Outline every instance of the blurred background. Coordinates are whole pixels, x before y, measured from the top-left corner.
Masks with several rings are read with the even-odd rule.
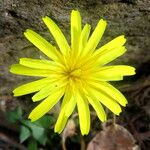
[[[133,149],[150,150],[150,68],[150,0],[0,0],[0,150],[22,150],[26,149],[33,150],[51,150],[67,150],[85,150],[131,150]],[[92,126],[88,136],[82,137],[79,130],[78,118],[75,114],[71,119],[68,125],[62,135],[54,134],[53,129],[57,117],[58,109],[57,107],[49,114],[43,117],[34,124],[27,120],[28,113],[38,104],[31,101],[32,94],[30,95],[19,97],[13,97],[12,90],[19,85],[31,81],[31,78],[9,74],[10,64],[17,63],[20,57],[26,57],[37,58],[41,57],[41,53],[29,42],[24,38],[23,33],[26,29],[30,28],[39,33],[49,41],[55,44],[55,42],[49,33],[41,18],[47,15],[53,19],[59,26],[65,35],[68,41],[70,41],[70,14],[72,9],[78,9],[81,14],[83,24],[87,23],[91,24],[93,30],[100,18],[104,18],[109,23],[99,46],[101,46],[117,36],[123,34],[126,36],[127,40],[126,46],[128,51],[124,55],[112,63],[115,64],[124,64],[136,67],[137,74],[135,76],[126,78],[122,81],[113,83],[127,98],[129,103],[120,116],[116,118],[116,123],[120,125],[121,136],[127,135],[126,140],[120,141],[125,144],[124,149],[109,147],[101,146],[113,141],[108,133],[112,133],[109,123],[111,124],[112,115],[108,111],[109,121],[105,124],[101,124],[95,115],[91,114],[92,118]],[[109,131],[104,138],[101,134],[105,129],[105,131]],[[94,149],[93,142],[97,143]],[[98,143],[103,140],[106,142]]]

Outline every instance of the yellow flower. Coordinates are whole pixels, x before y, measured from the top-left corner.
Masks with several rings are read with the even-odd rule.
[[[119,115],[121,111],[121,106],[126,106],[127,102],[126,98],[116,89],[106,81],[115,81],[122,80],[124,76],[135,75],[135,68],[123,65],[109,66],[104,66],[126,52],[125,44],[126,40],[123,35],[117,37],[100,48],[96,48],[105,30],[107,22],[101,18],[93,32],[89,37],[91,27],[87,23],[82,30],[81,21],[81,17],[79,11],[73,10],[71,14],[71,46],[69,46],[68,42],[59,28],[48,16],[44,17],[43,20],[54,38],[58,46],[57,48],[55,47],[34,31],[27,29],[24,34],[27,39],[32,43],[50,59],[45,60],[26,58],[20,58],[19,64],[15,64],[11,66],[10,72],[22,75],[43,77],[43,78],[23,85],[18,87],[13,91],[15,96],[19,96],[35,92],[37,92],[32,98],[33,102],[44,100],[30,113],[29,118],[33,121],[37,120],[45,114],[62,98],[61,109],[55,127],[55,132],[61,133],[65,126],[68,119],[75,109],[76,104],[79,115],[80,128],[82,135],[88,134],[90,127],[90,116],[89,103],[94,108],[99,118],[102,122],[106,120],[106,114],[101,104],[105,105],[109,109],[115,114]]]

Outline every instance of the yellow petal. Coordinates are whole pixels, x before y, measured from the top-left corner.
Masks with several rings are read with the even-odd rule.
[[[115,66],[110,66],[102,67],[96,72],[95,73],[96,76],[114,76],[112,75],[116,76],[120,75],[121,76],[128,76],[136,74],[135,73],[135,68],[131,66],[123,65],[117,65]]]
[[[70,99],[71,99],[72,95],[71,87],[67,85],[66,87],[65,94],[63,98],[63,100],[61,106],[61,110],[63,106],[67,104]]]
[[[86,24],[83,29],[81,33],[81,35],[79,45],[79,55],[82,51],[83,53],[83,50],[87,43],[89,37],[91,26],[88,24]]]
[[[57,43],[59,47],[61,52],[62,52],[63,55],[66,55],[70,50],[70,48],[66,39],[60,29],[55,23],[55,22],[48,17],[47,16],[43,18],[43,20],[46,25],[50,31]]]
[[[117,65],[115,66],[109,66],[97,68],[94,70],[93,68],[93,72],[89,73],[91,71],[84,71],[85,74],[87,74],[85,78],[84,76],[84,79],[88,79],[94,81],[94,80],[97,81],[114,81],[123,80],[123,76],[127,76],[134,75],[135,73],[135,68],[131,66],[121,65]]]
[[[55,47],[54,47],[47,41],[45,39],[35,32],[29,29],[27,29],[24,33],[25,37],[32,43],[40,50],[46,55],[50,58],[54,60],[57,60],[58,62],[60,54],[59,51],[57,51]]]
[[[91,53],[94,51],[98,44],[101,39],[101,37],[102,37],[106,27],[106,23],[107,24],[105,20],[101,19],[100,20],[97,25],[94,31],[89,39],[87,44],[84,50],[84,53],[87,54],[90,52]]]
[[[15,64],[11,66],[10,72],[16,74],[23,75],[32,76],[36,76],[47,77],[54,76],[52,75],[53,71],[44,69],[35,69],[23,66],[19,64]]]
[[[103,92],[101,93],[105,93],[113,99],[117,101],[120,105],[125,106],[126,106],[127,102],[128,103],[126,99],[122,93],[111,85],[109,83],[105,82],[90,82],[90,85],[95,87],[95,88],[97,87]]]
[[[115,73],[112,71],[107,71],[110,70],[108,69],[112,67],[108,66],[106,67],[97,67],[93,68],[95,67],[89,69],[85,69],[88,67],[85,68],[85,66],[83,71],[82,69],[83,74],[86,74],[86,76],[82,76],[82,77],[84,80],[95,81],[114,81],[123,80],[123,75],[121,74]]]
[[[65,102],[67,100],[68,104],[67,102],[64,106],[64,102],[61,106],[61,110],[55,126],[55,132],[61,133],[65,126],[69,117],[72,113],[75,107],[76,102],[74,98],[72,97],[71,99],[66,99]],[[64,100],[64,99],[67,97],[63,98],[63,102]]]
[[[89,91],[90,89],[93,94],[93,96],[94,94],[96,99],[97,97],[97,101],[98,100],[103,104],[114,113],[114,114],[119,115],[122,110],[121,109],[120,105],[113,99],[106,94],[104,93],[97,87],[96,89],[94,88],[90,88]]]
[[[108,49],[104,50],[103,51],[96,54],[96,52],[94,55],[93,60],[95,56],[95,62],[101,66],[106,64],[117,58],[122,55],[126,52],[126,48],[123,46],[121,47],[116,48],[112,49]]]
[[[43,88],[32,97],[33,102],[39,101],[45,98],[50,95],[53,91],[55,87],[56,84],[57,86],[57,82],[53,82],[55,83],[51,83],[51,84],[46,86]]]
[[[73,51],[76,51],[78,49],[80,37],[81,31],[81,17],[79,11],[75,10],[74,9],[71,13],[71,47]]]
[[[126,41],[126,37],[125,39],[124,35],[120,35],[122,36],[119,36],[109,42],[100,48],[95,51],[96,54],[101,53],[104,51],[113,49],[118,47],[122,47],[125,43]]]
[[[64,115],[65,113],[65,107],[62,109],[61,110],[58,117],[57,121],[55,125],[54,131],[60,134],[63,130],[67,122],[68,118],[68,117]]]
[[[64,94],[64,90],[63,88],[53,93],[44,100],[34,109],[33,109],[28,118],[32,120],[30,121],[35,121],[41,117],[49,111],[60,99],[63,95]]]
[[[45,87],[43,88],[37,93],[32,97],[32,100],[35,102],[41,100],[45,98],[56,91],[57,91],[63,87],[65,88],[65,85],[68,83],[64,81],[66,80],[61,79],[60,81],[58,80],[57,80],[53,82],[52,82]]]
[[[72,96],[70,100],[68,101],[67,106],[65,110],[65,116],[69,117],[72,113],[76,105],[76,99]]]
[[[89,68],[96,65],[99,66],[105,65],[106,64],[110,62],[120,56],[124,54],[126,51],[125,47],[123,46],[126,41],[126,40],[123,35],[121,36],[120,36],[111,41],[100,48],[99,49],[94,51],[93,55],[92,55],[89,53],[88,55],[87,53],[88,57],[86,55],[83,57],[82,58],[79,62],[78,66],[85,65]]]
[[[94,95],[89,95],[92,97],[88,97],[88,100],[89,102],[95,110],[99,119],[103,122],[106,121],[106,114],[102,106],[98,100],[96,99]]]
[[[65,110],[69,100],[70,100],[71,96],[71,93],[68,93],[69,88],[68,87],[67,85],[66,89],[65,94],[63,98],[61,106],[59,115],[57,121],[55,125],[54,131],[60,134],[64,128],[67,122],[68,117],[66,116],[65,115]]]
[[[51,82],[53,82],[51,81],[55,79],[49,78],[45,78],[35,81],[22,85],[18,87],[13,91],[14,95],[15,96],[19,96],[28,94],[38,91],[44,87]]]
[[[31,68],[40,69],[46,69],[58,71],[57,70],[59,71],[63,69],[65,67],[60,64],[53,61],[45,60],[36,59],[28,58],[21,58],[19,62],[21,65]]]
[[[123,76],[121,75],[112,74],[112,71],[111,74],[106,74],[102,73],[96,74],[96,73],[92,75],[90,74],[88,75],[87,73],[87,76],[81,78],[85,79],[83,80],[96,81],[116,81],[123,80]]]
[[[76,91],[75,96],[77,102],[77,106],[79,115],[80,128],[82,135],[87,135],[89,131],[90,127],[90,115],[89,106],[87,100],[87,99],[82,93],[81,95],[81,91],[79,94],[79,91]]]

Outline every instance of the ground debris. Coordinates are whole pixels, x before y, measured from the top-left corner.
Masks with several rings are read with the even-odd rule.
[[[115,124],[110,124],[112,125],[105,126],[103,130],[96,135],[90,142],[87,148],[87,150],[139,150],[139,148],[136,144],[135,140],[129,131],[123,127],[119,125]]]

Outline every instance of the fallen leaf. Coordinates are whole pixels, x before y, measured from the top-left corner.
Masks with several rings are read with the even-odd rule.
[[[139,147],[135,144],[135,140],[129,131],[123,127],[119,125],[115,124],[110,124],[107,126],[106,124],[103,129],[100,133],[99,133],[92,139],[88,145],[87,150],[139,150]]]

